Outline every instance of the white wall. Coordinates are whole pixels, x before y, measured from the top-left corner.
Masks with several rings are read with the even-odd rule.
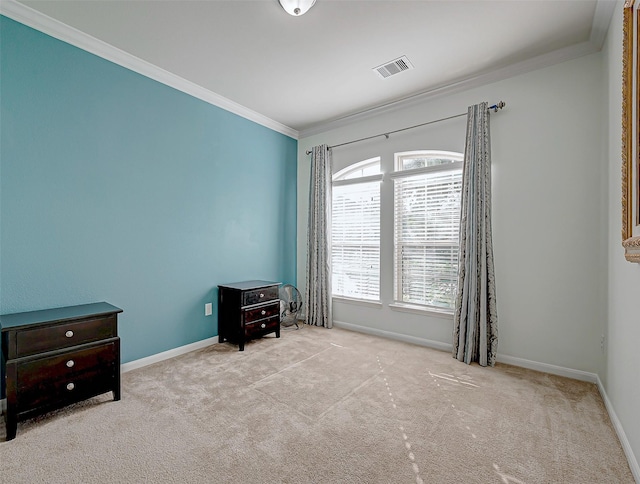
[[[638,414],[640,407],[640,306],[640,264],[632,264],[624,260],[624,251],[621,245],[621,119],[622,25],[622,2],[619,2],[610,27],[606,44],[603,50],[608,108],[605,112],[608,116],[608,181],[609,185],[608,212],[609,217],[608,224],[608,280],[609,290],[608,307],[607,358],[606,373],[601,374],[607,395],[629,441],[622,444],[628,444],[634,455],[640,458],[640,421]],[[635,467],[636,479],[640,479],[640,470],[635,459]]]
[[[483,101],[508,103],[506,109],[491,118],[493,162],[493,211],[494,247],[499,319],[499,354],[594,373],[604,371],[604,356],[600,349],[600,335],[605,332],[606,296],[606,167],[603,163],[605,138],[602,109],[603,97],[602,55],[595,54],[463,92],[415,104],[408,108],[380,114],[351,125],[298,140],[298,284],[303,290],[305,277],[307,216],[310,158],[304,152],[313,146],[325,143],[331,145],[459,113],[464,113],[469,105]],[[381,260],[383,275],[381,308],[334,302],[334,320],[447,345],[451,344],[452,320],[394,311],[387,307],[392,297],[392,254],[388,249]],[[393,150],[432,149],[464,151],[465,119],[461,118],[380,139],[334,149],[334,172],[348,164],[379,154],[388,168]],[[383,248],[392,234],[392,228],[383,220]],[[389,196],[391,182],[384,181],[383,195]]]

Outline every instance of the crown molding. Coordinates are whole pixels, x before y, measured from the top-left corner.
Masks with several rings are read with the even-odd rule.
[[[532,71],[557,64],[600,51],[589,40],[581,43],[554,51],[523,61],[444,85],[429,90],[368,109],[306,128],[299,131],[299,139],[319,134],[359,122],[379,115],[404,109],[417,103],[429,101],[442,96],[449,95],[496,82]]]
[[[601,50],[604,44],[614,11],[616,6],[617,0],[598,0],[596,4],[596,9],[594,15],[589,41],[599,50]]]
[[[14,0],[0,0],[0,14],[55,38],[156,81],[171,87],[220,108],[292,138],[298,139],[298,131],[252,110],[216,93],[139,58],[37,11]]]
[[[14,0],[0,0],[0,13],[12,19],[102,58],[195,97],[237,115],[295,139],[299,139],[322,133],[390,112],[402,109],[414,104],[478,87],[600,51],[604,43],[617,0],[597,0],[589,41],[561,49],[501,68],[466,78],[381,105],[320,123],[301,130],[296,130],[241,105],[227,98],[147,62],[24,5]]]
[[[589,41],[584,42],[560,49],[517,63],[436,87],[432,89],[358,112],[316,124],[299,131],[299,139],[319,134],[359,122],[386,113],[404,109],[416,103],[423,102],[442,96],[449,95],[485,85],[539,69],[550,66],[598,52],[602,49],[616,5],[617,0],[597,0]]]

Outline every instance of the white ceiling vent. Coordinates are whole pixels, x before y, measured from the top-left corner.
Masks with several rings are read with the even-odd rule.
[[[374,68],[372,69],[382,78],[387,78],[397,74],[403,71],[413,69],[413,66],[405,55],[399,58]]]

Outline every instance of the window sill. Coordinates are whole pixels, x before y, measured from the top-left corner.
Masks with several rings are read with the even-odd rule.
[[[362,299],[357,299],[349,298],[341,296],[332,296],[333,301],[336,302],[351,304],[356,305],[373,307],[378,308],[382,308],[382,303],[379,301],[366,300]]]
[[[402,303],[398,303],[396,302],[388,305],[392,310],[417,314],[432,316],[450,320],[453,319],[453,311],[439,310],[422,306]]]

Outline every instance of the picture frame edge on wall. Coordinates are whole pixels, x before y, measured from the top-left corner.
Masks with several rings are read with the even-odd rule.
[[[640,263],[640,235],[634,236],[634,227],[640,228],[640,192],[638,172],[640,168],[640,117],[640,69],[640,36],[634,31],[640,23],[640,11],[636,8],[635,0],[626,0],[623,9],[622,90],[622,244],[625,250],[625,259],[631,262]]]

